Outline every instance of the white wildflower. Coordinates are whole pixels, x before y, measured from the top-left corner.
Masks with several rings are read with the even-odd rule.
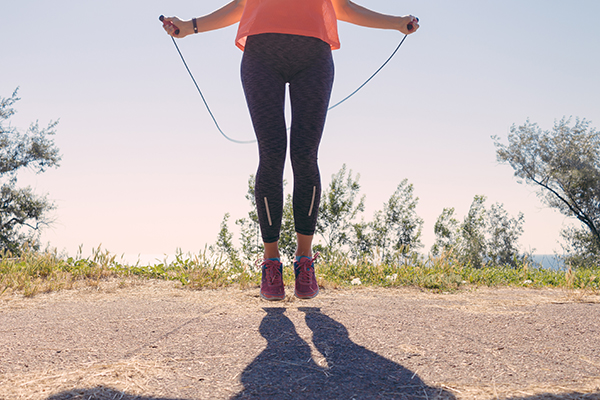
[[[241,273],[235,273],[230,275],[226,278],[231,281],[236,279],[240,277],[241,275]]]
[[[523,281],[523,284],[531,284],[534,282],[531,280],[527,280]]]
[[[396,273],[393,274],[388,276],[386,276],[386,280],[393,282],[397,280],[398,274]]]
[[[354,278],[351,282],[352,285],[361,285],[362,283],[360,279],[361,278]]]

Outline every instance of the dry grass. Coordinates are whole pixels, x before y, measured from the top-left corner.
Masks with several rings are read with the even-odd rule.
[[[596,400],[600,399],[600,378],[594,378],[584,382],[579,383],[570,387],[558,385],[534,386],[523,388],[504,388],[501,386],[493,384],[484,384],[474,387],[464,386],[442,385],[443,388],[450,391],[456,396],[458,400],[532,400]]]
[[[0,395],[0,399],[28,400],[57,399],[111,399],[137,396],[162,395],[160,388],[162,381],[173,376],[173,369],[166,364],[150,363],[135,360],[131,361],[123,361],[110,364],[87,364],[76,369],[66,370],[47,370],[40,372],[20,374],[9,374],[2,377],[2,386],[7,393]]]

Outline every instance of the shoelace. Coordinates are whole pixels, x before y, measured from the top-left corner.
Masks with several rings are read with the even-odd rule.
[[[300,259],[297,263],[298,263],[299,272],[297,278],[300,284],[305,285],[309,285],[312,283],[312,279],[313,275],[309,273],[311,269],[314,269],[313,264],[319,256],[319,253],[316,253],[312,258],[308,258],[304,257]]]
[[[282,279],[282,275],[279,266],[279,262],[272,260],[264,260],[262,264],[265,271],[266,269],[266,274],[267,282],[272,285],[277,281]]]

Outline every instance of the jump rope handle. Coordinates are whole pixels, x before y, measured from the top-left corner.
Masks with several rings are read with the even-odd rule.
[[[159,18],[160,21],[163,22],[163,26],[171,25],[171,26],[175,28],[175,32],[174,30],[175,35],[179,35],[180,31],[172,22],[168,21],[165,22],[164,19],[164,15],[161,15]],[[407,26],[407,29],[411,32],[414,28],[413,24],[411,23],[410,22]],[[413,21],[418,22],[419,22],[419,20],[416,16]]]
[[[414,27],[412,23],[412,22],[407,25],[407,29],[410,31],[412,31]],[[413,21],[418,23],[419,21],[420,20],[416,17],[414,17]]]
[[[169,25],[171,26],[176,30],[174,31],[175,35],[179,35],[180,31],[172,22],[168,21],[164,21],[164,15],[160,15],[159,19],[162,23],[163,21],[163,26],[166,26]]]

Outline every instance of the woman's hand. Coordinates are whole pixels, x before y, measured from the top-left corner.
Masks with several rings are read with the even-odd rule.
[[[405,34],[411,34],[415,32],[419,29],[419,19],[416,17],[412,15],[408,15],[400,17],[400,26],[399,31]]]
[[[405,34],[411,34],[417,31],[419,27],[419,21],[417,17],[411,15],[401,16],[397,16],[382,14],[363,7],[350,0],[331,0],[338,19],[339,20],[366,27],[384,29],[392,29],[397,30]],[[412,25],[412,29],[408,28]]]
[[[165,17],[162,21],[164,30],[171,36],[177,38],[182,38],[192,34],[194,34],[193,24],[191,20],[187,21],[182,20],[177,17]],[[178,34],[176,34],[176,30],[180,30]]]
[[[246,4],[246,0],[231,0],[229,3],[217,10],[207,15],[196,18],[197,32],[205,32],[223,28],[234,24],[240,21],[242,15]],[[177,38],[182,38],[195,33],[193,20],[184,21],[176,17],[164,17],[162,20],[165,31],[171,36]],[[180,33],[175,33],[178,28]]]

